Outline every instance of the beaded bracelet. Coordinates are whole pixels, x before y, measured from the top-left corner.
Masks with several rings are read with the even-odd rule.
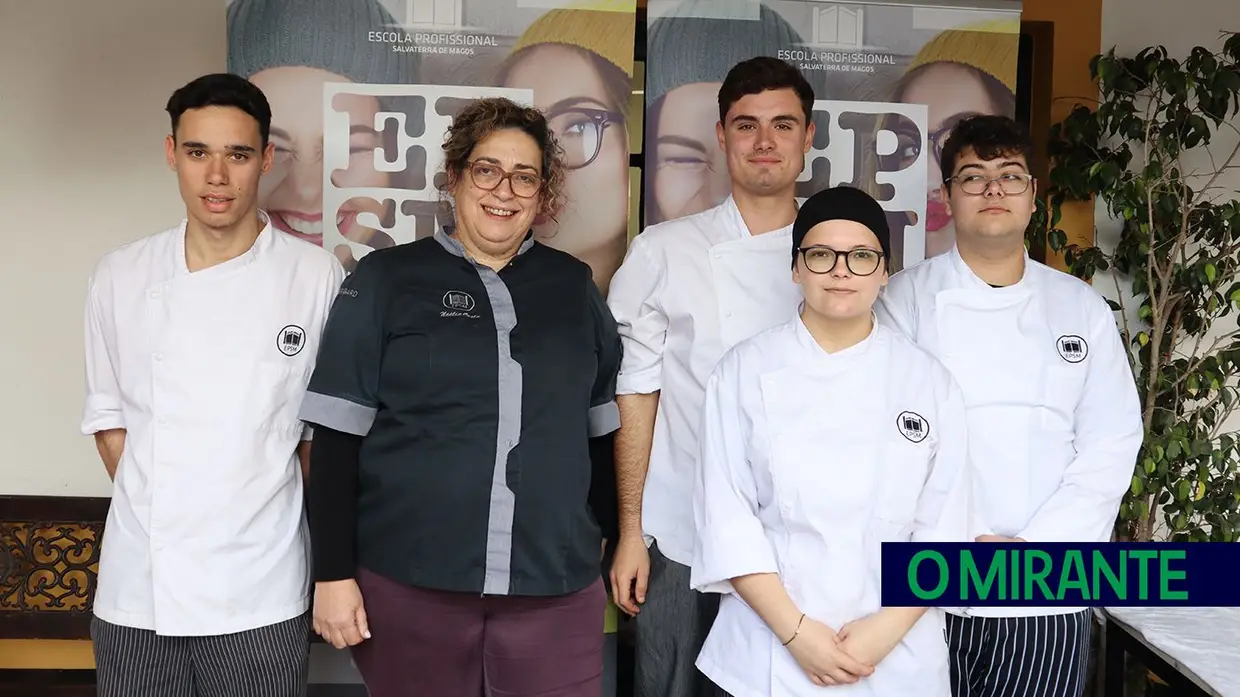
[[[786,641],[782,643],[782,646],[788,646],[799,634],[800,629],[804,619],[806,615],[802,613],[795,630],[792,636]]]

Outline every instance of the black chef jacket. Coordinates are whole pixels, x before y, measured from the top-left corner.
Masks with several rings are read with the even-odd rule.
[[[614,388],[622,354],[616,324],[591,277],[590,267],[571,256],[527,238],[516,257],[498,273],[469,259],[455,237],[440,231],[432,238],[368,253],[344,282],[329,316],[301,415],[310,424],[361,437],[356,484],[356,564],[388,577],[418,587],[486,594],[555,595],[580,590],[600,577],[600,530],[587,502],[591,486],[590,438],[610,433],[620,426]]]

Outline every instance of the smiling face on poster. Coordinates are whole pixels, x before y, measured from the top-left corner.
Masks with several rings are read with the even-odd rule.
[[[567,171],[565,204],[553,220],[543,220],[536,227],[536,240],[572,254],[591,265],[596,283],[606,293],[611,277],[622,261],[627,247],[629,207],[629,149],[628,126],[633,70],[634,17],[629,13],[581,9],[552,9],[525,29],[497,71],[494,80],[498,86],[531,89],[535,106],[544,112],[563,151]]]
[[[950,248],[951,235],[935,235],[946,227],[937,200],[941,178],[936,157],[952,125],[968,112],[1013,114],[1020,2],[1010,1],[1011,9],[963,9],[910,3],[884,4],[811,0],[649,0],[648,13],[645,225],[698,213],[722,202],[731,191],[725,157],[713,138],[718,88],[730,67],[756,55],[775,56],[799,68],[815,90],[815,138],[798,185],[799,198],[840,183],[865,189],[887,210],[892,230],[893,271]]]
[[[263,0],[228,0],[229,69],[260,85],[272,103],[277,164],[260,195],[260,206],[269,211],[277,227],[335,252],[348,269],[368,251],[428,236],[451,219],[451,199],[443,189],[441,144],[452,117],[469,100],[496,95],[544,110],[552,124],[569,167],[563,208],[534,221],[536,239],[586,260],[603,290],[625,253],[628,224],[628,106],[632,85],[635,0]]]

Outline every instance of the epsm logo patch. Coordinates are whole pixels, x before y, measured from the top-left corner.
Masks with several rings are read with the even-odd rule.
[[[929,436],[930,428],[929,424],[924,417],[914,412],[908,411],[903,411],[897,418],[897,427],[899,431],[905,438],[914,443],[919,443]]]
[[[305,342],[305,336],[304,331],[301,327],[294,325],[288,325],[280,330],[277,339],[277,346],[281,353],[289,357],[297,355],[304,348]]]
[[[462,291],[448,291],[443,297],[442,302],[443,306],[450,310],[462,312],[468,312],[473,310],[475,306],[475,302],[471,295]]]
[[[1088,354],[1088,346],[1086,342],[1082,337],[1075,335],[1066,335],[1058,338],[1056,344],[1057,351],[1061,358],[1070,363],[1079,363],[1085,359]]]

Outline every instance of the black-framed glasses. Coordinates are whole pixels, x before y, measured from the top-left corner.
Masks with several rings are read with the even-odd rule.
[[[1033,175],[1026,173],[1009,172],[1002,174],[997,177],[988,177],[977,174],[949,177],[944,180],[946,184],[955,181],[963,193],[971,195],[981,195],[987,192],[992,183],[998,183],[1001,191],[1006,195],[1019,195],[1024,193],[1028,190],[1033,179]]]
[[[535,196],[540,192],[542,184],[542,178],[532,172],[521,170],[510,172],[493,163],[478,161],[467,162],[472,181],[478,188],[489,191],[496,189],[505,179],[509,180],[511,189],[515,195],[524,198],[530,198]]]
[[[548,117],[548,124],[564,154],[564,164],[566,169],[571,170],[583,168],[589,165],[597,158],[603,147],[603,140],[609,127],[623,123],[623,116],[617,112],[585,107],[571,107],[551,113]]]
[[[869,276],[877,271],[884,256],[883,252],[867,248],[857,248],[843,252],[821,245],[798,248],[808,270],[816,274],[826,274],[832,272],[836,267],[840,257],[844,256],[846,267],[849,272],[857,276]]]

